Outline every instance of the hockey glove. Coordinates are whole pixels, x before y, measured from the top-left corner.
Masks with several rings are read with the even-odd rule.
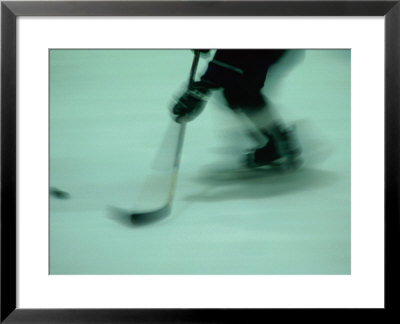
[[[210,90],[204,83],[200,81],[201,82],[194,82],[179,99],[173,107],[172,110],[172,117],[175,121],[179,123],[192,121],[194,119],[202,112],[205,106],[208,96]]]

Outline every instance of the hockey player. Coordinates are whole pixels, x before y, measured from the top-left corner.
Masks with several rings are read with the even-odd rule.
[[[283,50],[217,50],[213,58],[209,63],[205,72],[197,82],[193,82],[172,108],[172,116],[177,123],[191,121],[201,113],[209,97],[214,90],[221,89],[228,105],[233,111],[245,114],[258,130],[265,137],[266,143],[246,155],[246,162],[247,167],[271,166],[280,166],[286,168],[292,168],[299,165],[301,151],[293,134],[293,130],[287,127],[277,115],[271,104],[261,92],[266,80],[269,68],[280,61],[287,51]],[[209,50],[199,50],[204,53]]]

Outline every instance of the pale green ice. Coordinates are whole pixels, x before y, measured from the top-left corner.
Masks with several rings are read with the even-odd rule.
[[[351,213],[350,179],[351,54],[350,50],[298,50],[299,61],[287,70],[272,70],[264,91],[276,105],[282,117],[289,123],[295,123],[304,152],[304,166],[296,171],[278,174],[260,171],[246,172],[237,168],[242,153],[254,145],[246,136],[245,128],[223,104],[218,93],[212,97],[204,111],[197,119],[188,124],[172,211],[169,217],[148,225],[134,226],[111,215],[109,205],[135,211],[139,203],[155,204],[160,197],[156,192],[161,186],[154,185],[154,195],[147,199],[139,198],[148,175],[168,172],[169,152],[158,152],[171,122],[168,109],[187,81],[193,56],[190,50],[50,50],[50,186],[68,193],[69,199],[50,198],[50,242],[49,246],[50,274],[222,274],[327,274],[351,274]],[[209,58],[201,58],[197,76],[201,74]]]

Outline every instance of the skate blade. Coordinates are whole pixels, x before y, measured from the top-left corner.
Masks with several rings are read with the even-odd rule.
[[[296,157],[283,157],[268,163],[261,164],[259,163],[254,163],[254,161],[252,161],[248,160],[245,165],[248,169],[261,169],[259,168],[266,169],[279,170],[283,171],[288,170],[294,170],[298,168],[303,165],[304,161],[303,160],[300,156]]]

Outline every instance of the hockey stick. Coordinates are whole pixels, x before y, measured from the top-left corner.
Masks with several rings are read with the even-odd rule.
[[[142,212],[134,212],[130,213],[130,217],[132,222],[136,224],[142,224],[152,222],[163,218],[169,215],[171,211],[174,195],[176,190],[176,186],[178,174],[179,165],[180,163],[186,127],[186,123],[182,122],[179,126],[179,132],[175,152],[172,171],[170,175],[168,193],[168,199],[165,204],[161,207],[156,209]],[[193,83],[199,60],[200,55],[200,51],[195,50],[190,73],[189,82],[189,86]]]

